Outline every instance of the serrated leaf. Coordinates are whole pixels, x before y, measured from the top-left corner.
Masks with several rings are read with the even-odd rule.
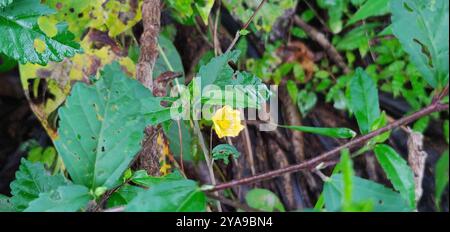
[[[161,99],[155,97],[143,86],[137,81],[125,76],[118,63],[114,63],[105,67],[102,73],[102,77],[92,87],[80,82],[74,86],[71,96],[67,98],[65,105],[59,110],[60,126],[58,130],[59,138],[55,142],[55,147],[61,156],[68,171],[75,184],[85,185],[92,189],[99,187],[105,187],[110,188],[116,185],[121,176],[131,161],[140,149],[144,129],[149,123],[156,124],[170,119],[170,110],[161,106]]]
[[[368,180],[353,176],[352,181],[354,188],[353,187],[352,202],[355,203],[371,203],[374,212],[399,212],[412,211],[407,202],[402,198],[400,194],[377,183]],[[335,174],[330,177],[330,180],[325,183],[323,192],[325,205],[327,211],[332,212],[342,210],[343,184],[343,178],[342,174]]]
[[[201,91],[205,87],[209,85],[217,85],[221,87],[231,83],[232,77],[235,71],[230,67],[228,63],[229,61],[236,62],[239,57],[240,53],[239,51],[232,51],[223,54],[210,60],[207,64],[201,67],[198,74],[200,76],[196,78],[198,86],[200,86]]]
[[[349,84],[349,107],[354,114],[357,120],[360,130],[362,134],[366,134],[370,132],[371,128],[376,119],[380,118],[380,111],[377,88],[375,83],[361,68],[357,68],[355,74]]]
[[[449,151],[447,150],[441,156],[436,164],[435,171],[435,181],[436,185],[435,190],[435,198],[437,207],[440,208],[440,206],[441,198],[449,181]]]
[[[338,138],[352,138],[354,137],[358,134],[352,130],[348,128],[330,128],[316,127],[300,126],[280,125],[279,126],[279,127],[310,133],[316,134],[329,137]]]
[[[24,212],[75,212],[86,206],[89,201],[92,197],[89,193],[89,189],[84,186],[76,185],[69,185],[67,186],[61,186],[54,190],[45,193],[41,193],[38,198],[31,202]]]
[[[191,180],[181,180],[170,182],[157,184],[148,190],[140,193],[127,205],[125,210],[129,212],[197,212],[206,210],[206,198],[204,193],[199,188],[195,182]]]
[[[235,159],[239,158],[240,154],[240,153],[234,146],[227,144],[221,144],[214,147],[214,149],[212,151],[213,160],[223,160],[224,163],[227,164],[229,163],[229,158],[231,155],[233,159]]]
[[[60,186],[68,183],[62,175],[58,175],[52,176],[46,171],[42,163],[33,163],[25,159],[22,159],[19,169],[16,173],[16,179],[10,184],[12,197],[11,196],[11,201],[14,205],[15,208],[19,211],[21,211],[28,207],[29,203],[39,197],[39,194],[47,192],[54,190]]]
[[[419,70],[428,83],[433,87],[444,87],[448,81],[449,75],[449,45],[448,41],[449,35],[449,0],[443,0],[425,1],[417,0],[397,0],[391,2],[392,24],[394,34],[400,41],[404,49],[411,56],[411,61]]]
[[[277,211],[281,212],[285,212],[285,209],[283,205],[277,195],[276,195],[272,192],[268,190],[256,188],[251,190],[246,194],[245,198],[246,202],[250,207],[263,211],[270,212]]]
[[[82,51],[77,43],[73,42],[73,36],[69,34],[65,31],[61,31],[57,36],[50,38],[44,32],[40,30],[37,21],[39,16],[52,14],[53,10],[41,4],[39,0],[16,0],[0,11],[0,34],[3,34],[0,38],[0,51],[8,56],[13,58],[24,64],[28,62],[44,65],[51,61],[61,61],[66,57],[71,57]]]
[[[361,20],[366,19],[370,17],[377,16],[385,15],[385,14],[389,13],[390,8],[389,7],[390,0],[378,0],[372,1],[374,0],[370,1],[366,1],[358,10],[349,20],[347,23],[347,27],[348,26]]]
[[[411,169],[407,164],[407,163],[394,149],[387,145],[380,144],[375,147],[374,151],[377,159],[384,171],[396,190],[399,191],[403,198],[409,202],[411,208],[415,208],[415,192],[414,175]]]
[[[204,86],[205,88],[202,94],[201,102],[210,105],[220,105],[218,106],[228,105],[234,108],[260,108],[261,104],[267,101],[271,94],[267,86],[262,83],[261,79],[251,73],[245,72],[236,72],[229,70],[232,73],[229,73],[225,76],[220,77],[213,83],[209,86]],[[230,69],[227,63],[225,70]],[[198,83],[194,83],[194,86],[198,86]],[[201,84],[203,87],[203,80]]]

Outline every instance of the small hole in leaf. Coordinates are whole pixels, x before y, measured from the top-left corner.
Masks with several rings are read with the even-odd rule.
[[[421,52],[427,57],[428,61],[428,65],[430,68],[434,68],[433,62],[432,58],[431,53],[427,46],[422,43],[422,42],[417,39],[414,38],[413,41],[421,46]]]
[[[383,205],[383,201],[381,199],[380,201],[379,199],[378,204]]]
[[[101,152],[105,152],[105,147],[103,145],[101,148]]]
[[[69,11],[70,13],[74,13],[75,12],[74,8],[70,8]]]
[[[83,17],[83,13],[79,13],[78,16],[78,18],[82,18]]]

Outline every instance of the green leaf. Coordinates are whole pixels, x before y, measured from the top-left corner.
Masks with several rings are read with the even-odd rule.
[[[13,59],[7,56],[0,52],[0,73],[6,72],[12,69],[17,66],[17,62]]]
[[[362,134],[366,134],[370,132],[371,126],[380,116],[380,111],[379,104],[377,87],[375,82],[367,75],[363,69],[360,68],[356,69],[354,77],[351,80],[349,86],[349,106],[351,110],[355,115],[359,126],[359,128]]]
[[[199,188],[195,182],[191,180],[178,180],[180,181],[166,182],[155,185],[150,189],[140,193],[127,205],[125,210],[129,212],[191,212],[206,211],[206,198],[204,193]]]
[[[8,197],[1,194],[0,195],[0,212],[16,212],[16,210],[13,203],[12,204],[11,198]]]
[[[168,122],[169,124],[167,128],[163,128],[166,136],[169,142],[170,151],[177,157],[181,157],[180,156],[182,150],[183,156],[183,160],[188,161],[192,161],[194,158],[192,152],[192,142],[193,134],[190,130],[189,125],[187,121],[180,121],[180,129],[179,127],[177,121],[173,120]],[[181,131],[181,137],[182,141],[180,146],[179,128]]]
[[[435,181],[436,185],[435,190],[435,198],[437,207],[440,208],[440,206],[441,198],[449,181],[449,153],[447,149],[441,156],[436,164],[435,171]]]
[[[213,160],[223,160],[223,161],[226,165],[229,163],[229,159],[230,155],[231,155],[233,159],[238,159],[240,155],[240,153],[234,146],[227,144],[221,144],[214,147],[214,149],[212,151]]]
[[[304,117],[313,109],[317,102],[317,96],[315,92],[309,92],[305,90],[303,90],[299,92],[297,96],[297,105],[303,117]]]
[[[375,23],[366,23],[366,24],[359,26],[345,34],[344,37],[336,42],[336,49],[346,51],[350,51],[355,49],[359,49],[362,56],[366,54],[368,47],[371,38],[370,37],[372,31],[380,25],[381,24]]]
[[[388,123],[388,119],[386,113],[383,111],[379,118],[374,121],[371,127],[371,131],[377,130],[387,125]],[[371,141],[373,144],[382,143],[386,141],[390,137],[391,133],[391,131],[387,131],[389,132],[386,132],[373,138]]]
[[[161,183],[166,183],[176,181],[183,180],[185,179],[181,174],[180,172],[176,171],[172,173],[168,174],[164,176],[149,176],[145,170],[140,170],[135,172],[131,178],[131,181],[135,184],[149,188]]]
[[[169,71],[183,74],[183,77],[179,78],[178,79],[180,83],[184,83],[184,69],[181,58],[176,48],[172,42],[166,36],[160,35],[158,39],[158,43],[159,55],[155,63],[155,66],[153,70],[153,78],[156,78],[163,73]]]
[[[128,184],[126,184],[120,188],[115,192],[108,198],[107,206],[108,208],[126,205],[127,204],[131,201],[141,192],[145,191],[145,189],[144,188]]]
[[[202,102],[211,105],[228,105],[234,108],[260,108],[260,105],[268,99],[271,93],[268,89],[267,86],[262,83],[261,79],[250,73],[246,72],[236,72],[234,77],[225,77],[221,80],[214,83],[216,86],[210,89],[206,89],[202,94]],[[223,90],[217,88],[223,88]]]
[[[245,36],[249,34],[251,32],[245,29],[242,30],[240,30],[239,33],[241,36]]]
[[[378,161],[382,167],[388,178],[391,182],[396,190],[399,191],[403,198],[408,201],[411,208],[415,208],[415,190],[414,175],[411,169],[407,164],[407,163],[394,149],[387,145],[380,144],[375,147],[374,151],[376,155]]]
[[[0,9],[5,7],[12,3],[13,0],[0,0]]]
[[[201,66],[198,75],[200,76],[195,79],[201,90],[205,87],[209,85],[217,85],[221,87],[231,83],[233,74],[234,74],[234,70],[229,66],[228,62],[231,61],[236,62],[239,57],[240,53],[239,51],[232,51],[223,54],[220,56],[214,57],[210,62],[203,66]]]
[[[449,120],[445,120],[443,124],[443,131],[445,140],[449,145]]]
[[[80,46],[72,41],[74,36],[64,30],[60,32],[57,36],[50,38],[39,28],[37,21],[39,16],[48,15],[54,12],[53,10],[44,5],[40,4],[40,0],[16,0],[0,11],[0,41],[0,52],[19,61],[20,63],[24,64],[28,62],[44,65],[51,61],[61,62],[66,57],[72,57],[77,53],[81,52]]]
[[[352,180],[353,186],[352,203],[358,203],[371,204],[373,208],[373,211],[380,212],[397,212],[412,211],[405,200],[404,201],[400,194],[377,183],[368,180],[353,176]],[[330,177],[329,181],[325,183],[323,192],[325,204],[327,211],[332,212],[342,210],[342,200],[344,188],[343,175],[341,174],[335,174]]]
[[[342,151],[342,152],[340,164],[340,168],[342,169],[343,182],[343,194],[342,201],[343,209],[345,210],[349,210],[352,205],[353,185],[352,179],[354,175],[353,164],[352,160],[350,156],[350,153],[348,149],[346,149]]]
[[[58,175],[52,176],[46,171],[42,163],[33,163],[25,159],[22,159],[19,169],[16,173],[16,179],[10,184],[12,197],[11,196],[11,201],[14,205],[15,208],[19,211],[21,211],[28,207],[29,203],[39,197],[39,194],[43,193],[48,192],[57,188],[62,185],[66,185],[68,183],[62,175]]]
[[[37,199],[29,203],[29,207],[25,209],[25,212],[75,212],[86,206],[87,204],[92,198],[89,192],[89,189],[84,186],[76,185],[70,185],[66,186],[61,186],[54,190],[45,193],[41,193]]]
[[[329,137],[338,138],[352,138],[356,136],[357,134],[353,130],[346,128],[329,128],[317,127],[299,126],[279,125],[279,127],[310,133],[316,134]]]
[[[443,0],[426,1],[416,0],[398,0],[391,3],[392,21],[392,25],[394,34],[400,41],[405,51],[410,55],[412,64],[415,64],[425,79],[433,87],[443,88],[448,81],[449,75],[449,45],[448,41],[449,35],[449,0]]]
[[[416,121],[413,126],[413,130],[416,132],[421,133],[423,134],[427,128],[429,124],[431,118],[428,116],[424,117],[423,117]]]
[[[198,13],[202,19],[205,25],[208,25],[208,19],[211,11],[214,4],[214,0],[195,0],[195,6]]]
[[[276,195],[272,192],[268,190],[256,188],[251,190],[246,194],[245,199],[247,204],[251,207],[262,211],[271,212],[276,211],[274,210],[281,212],[285,212],[285,209],[283,205],[279,199],[277,195]]]
[[[52,147],[48,147],[44,149],[43,147],[37,146],[31,149],[28,154],[28,158],[26,158],[32,162],[40,162],[44,164],[46,168],[50,168],[53,164],[56,158],[57,158],[57,154],[56,150]]]
[[[126,77],[117,62],[104,68],[101,79],[91,86],[79,82],[73,87],[71,96],[67,98],[65,105],[59,110],[60,126],[58,131],[59,137],[55,142],[55,147],[61,156],[70,175],[75,184],[85,185],[93,190],[100,187],[112,188],[117,184],[121,176],[140,149],[144,128],[150,123],[155,124],[170,119],[170,110],[161,106],[161,99],[152,96],[150,92],[137,81]]]
[[[286,83],[286,88],[288,92],[288,93],[291,98],[293,102],[297,101],[298,92],[299,92],[298,88],[296,84],[293,80],[288,80]]]
[[[347,23],[347,26],[364,19],[375,16],[380,16],[389,13],[390,7],[389,9],[390,1],[391,0],[377,0],[373,1],[366,1],[358,10],[349,20]]]

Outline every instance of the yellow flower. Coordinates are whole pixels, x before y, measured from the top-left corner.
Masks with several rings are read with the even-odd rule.
[[[244,130],[244,126],[240,124],[240,111],[236,110],[233,110],[230,106],[226,105],[224,107],[216,111],[212,118],[213,123],[214,125],[214,129],[219,138],[223,138],[225,136],[229,136],[234,137],[238,135],[243,128]]]

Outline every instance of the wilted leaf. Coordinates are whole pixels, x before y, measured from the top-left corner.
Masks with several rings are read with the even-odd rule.
[[[62,175],[58,175],[52,176],[46,171],[42,163],[33,163],[22,158],[20,168],[16,173],[16,179],[10,184],[12,197],[11,196],[11,201],[16,209],[16,210],[21,211],[28,207],[29,203],[37,198],[38,198],[39,194],[48,192],[57,188],[62,185],[66,185],[68,183]]]
[[[105,41],[99,41],[99,37],[106,38],[100,35],[98,31],[93,31],[88,33],[81,43],[84,53],[75,55],[73,58],[64,60],[63,62],[57,63],[52,62],[44,66],[36,64],[27,64],[19,66],[21,77],[22,86],[29,100],[33,111],[49,134],[53,140],[56,138],[56,132],[51,115],[65,100],[71,89],[73,83],[77,81],[89,82],[89,78],[94,76],[99,77],[99,74],[104,65],[108,64],[115,60],[119,62],[128,75],[135,76],[135,65],[130,58],[119,55],[113,41],[110,38],[108,44],[104,44]],[[41,93],[30,87],[40,84],[44,79],[47,86],[44,86],[46,93]],[[42,102],[32,102],[33,96],[39,96],[43,94],[49,96]],[[98,46],[101,42],[102,46]]]
[[[87,28],[93,28],[104,31],[108,31],[108,33],[111,37],[115,37],[125,31],[130,29],[141,20],[142,14],[141,8],[142,4],[142,0],[129,0],[119,1],[97,0],[67,0],[63,1],[59,0],[47,0],[45,3],[53,8],[58,12],[52,17],[58,21],[67,21],[69,26],[69,30],[75,34],[77,38],[81,38],[81,36]]]

